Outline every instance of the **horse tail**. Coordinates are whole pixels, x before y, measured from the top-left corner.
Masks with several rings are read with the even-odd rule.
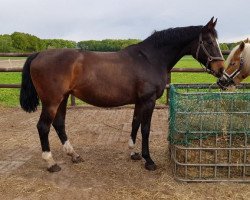
[[[34,53],[28,57],[23,67],[22,76],[21,88],[20,93],[20,104],[23,110],[24,110],[27,112],[35,112],[37,109],[38,104],[39,106],[39,98],[37,94],[37,92],[32,81],[30,71],[30,67],[31,63],[36,57],[39,53]]]

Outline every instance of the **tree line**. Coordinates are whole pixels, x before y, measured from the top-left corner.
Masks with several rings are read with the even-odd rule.
[[[69,40],[57,39],[41,39],[36,36],[27,33],[15,32],[11,34],[6,34],[0,35],[0,52],[6,53],[11,52],[18,52],[22,53],[31,52],[36,52],[48,49],[59,48],[79,48],[84,50],[97,51],[118,51],[130,45],[135,44],[141,41],[137,39],[116,40],[112,39],[98,40],[90,40],[77,42]],[[221,43],[219,47],[223,50],[231,50],[238,43]]]

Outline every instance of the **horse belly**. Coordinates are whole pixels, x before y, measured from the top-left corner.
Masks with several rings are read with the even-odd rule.
[[[124,90],[120,90],[116,88],[102,88],[104,87],[95,88],[91,87],[93,88],[80,88],[73,90],[73,95],[85,102],[92,105],[102,107],[113,107],[120,106],[128,104],[132,104],[135,102],[135,98],[132,91]]]
[[[120,58],[117,54],[108,55],[104,54],[85,55],[85,59],[82,66],[78,68],[79,73],[76,73],[74,86],[72,89],[74,95],[84,101],[88,103],[96,106],[107,107],[112,107],[119,106],[127,104],[131,104],[135,102],[135,93],[136,77],[132,72],[130,66],[124,64],[124,60]]]

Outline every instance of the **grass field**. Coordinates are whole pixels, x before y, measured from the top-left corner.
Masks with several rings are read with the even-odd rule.
[[[214,83],[216,82],[216,78],[209,74],[205,73],[172,73],[172,83]],[[1,89],[0,87],[0,106],[3,106],[14,107],[19,105],[19,89]],[[19,84],[21,81],[21,73],[14,72],[16,73],[0,73],[0,84]],[[201,68],[200,64],[190,56],[186,56],[180,60],[176,65],[175,67],[184,68],[186,67],[191,68],[189,67],[196,68]],[[156,102],[161,103],[165,103],[166,99],[165,94]],[[250,78],[249,78],[244,81],[245,82],[250,82]],[[6,58],[0,58],[0,60],[6,59],[11,59],[10,58]],[[11,58],[12,59],[20,59],[21,58],[17,58],[13,57],[15,58]],[[77,104],[82,103],[79,101],[77,101]]]
[[[0,61],[3,60],[10,60],[8,59],[15,60],[21,60],[21,59],[25,60],[27,58],[25,57],[0,57]]]

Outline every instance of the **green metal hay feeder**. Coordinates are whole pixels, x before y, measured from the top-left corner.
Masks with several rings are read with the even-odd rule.
[[[180,84],[170,86],[170,107],[169,130],[169,134],[168,138],[170,143],[171,157],[174,169],[173,169],[175,178],[182,181],[227,181],[250,182],[250,84],[241,85],[235,92],[223,92],[219,90],[217,86],[205,84],[203,85],[188,85]]]

